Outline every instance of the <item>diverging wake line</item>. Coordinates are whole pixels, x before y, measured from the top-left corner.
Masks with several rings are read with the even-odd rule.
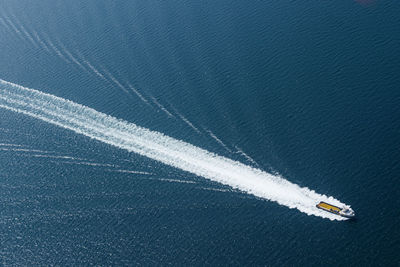
[[[346,219],[320,210],[314,206],[322,200],[338,206],[345,206],[340,201],[328,196],[319,194],[305,187],[300,187],[277,175],[274,175],[213,153],[185,142],[169,137],[161,133],[153,131],[99,112],[93,109],[62,98],[24,87],[0,79],[0,107],[36,118],[103,142],[147,157],[216,182],[224,184],[261,198],[276,202],[290,208],[295,208],[304,213],[334,220],[344,220]]]

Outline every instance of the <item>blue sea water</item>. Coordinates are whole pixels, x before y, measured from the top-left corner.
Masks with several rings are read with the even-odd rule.
[[[395,1],[253,1],[76,1],[10,1],[0,0],[0,79],[55,95],[164,134],[271,173],[278,173],[293,183],[336,198],[352,206],[358,217],[353,221],[332,221],[303,213],[231,188],[24,115],[0,108],[0,258],[2,265],[264,265],[396,266],[400,264],[399,164],[400,150],[400,4]]]

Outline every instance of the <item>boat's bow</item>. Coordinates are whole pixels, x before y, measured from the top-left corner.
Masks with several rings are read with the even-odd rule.
[[[346,208],[348,207],[344,207],[339,213],[341,216],[349,218],[354,218],[355,216],[355,214],[353,210],[350,207]]]

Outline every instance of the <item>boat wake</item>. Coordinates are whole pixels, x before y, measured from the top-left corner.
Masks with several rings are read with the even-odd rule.
[[[322,201],[328,202],[338,206],[344,206],[344,204],[334,198],[319,194],[312,190],[292,183],[280,176],[271,174],[236,161],[215,154],[185,142],[167,136],[161,133],[140,127],[132,123],[109,116],[93,109],[62,98],[24,87],[0,79],[0,107],[36,118],[103,142],[147,157],[216,182],[224,184],[262,199],[273,201],[290,208],[295,208],[304,213],[334,220],[344,220],[346,219],[323,211],[317,208],[316,204]]]

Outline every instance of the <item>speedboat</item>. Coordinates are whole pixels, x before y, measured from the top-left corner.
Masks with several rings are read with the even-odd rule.
[[[350,218],[354,218],[355,216],[355,214],[353,210],[349,207],[344,206],[344,207],[341,208],[325,202],[321,202],[315,206],[318,208],[326,211],[343,217]]]

